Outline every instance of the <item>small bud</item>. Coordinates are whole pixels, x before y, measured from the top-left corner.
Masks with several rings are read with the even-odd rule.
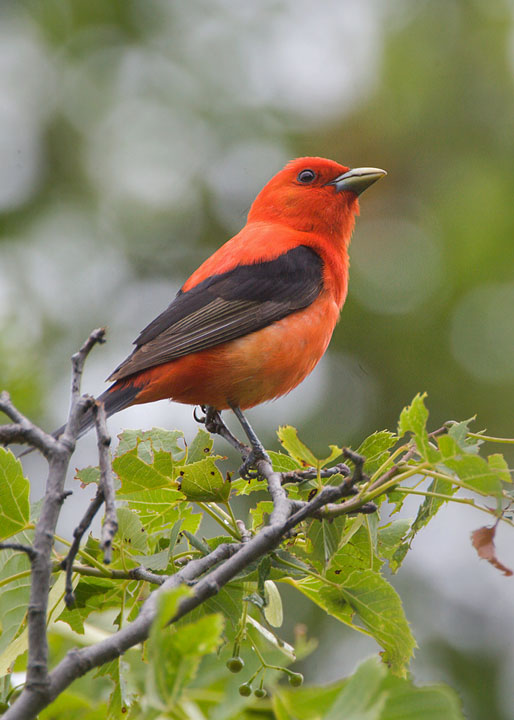
[[[227,661],[226,666],[230,672],[234,673],[238,673],[242,670],[244,666],[244,662],[242,658],[238,656],[234,656]]]
[[[251,695],[252,691],[251,685],[248,683],[244,683],[239,686],[239,694],[244,697],[247,697]]]
[[[298,687],[302,685],[304,680],[303,674],[299,673],[291,673],[288,678],[290,685],[294,687]]]
[[[262,698],[266,696],[267,694],[266,690],[263,688],[256,688],[254,691],[254,695],[258,698]]]

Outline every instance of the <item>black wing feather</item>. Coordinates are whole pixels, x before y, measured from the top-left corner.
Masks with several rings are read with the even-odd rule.
[[[323,283],[323,265],[318,253],[306,246],[299,246],[273,260],[249,265],[241,265],[228,272],[212,276],[185,293],[180,291],[168,308],[143,330],[135,341],[136,349],[114,372],[109,379],[117,380],[150,367],[168,362],[184,355],[211,347],[258,330],[286,316],[311,304],[320,293]]]

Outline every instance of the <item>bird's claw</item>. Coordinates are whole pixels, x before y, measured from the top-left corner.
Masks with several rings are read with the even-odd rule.
[[[239,470],[240,477],[246,480],[251,480],[262,476],[257,467],[257,463],[262,459],[271,464],[269,456],[264,452],[256,451],[253,448],[245,458],[243,463],[240,467]]]
[[[193,417],[195,421],[201,424],[206,424],[207,420],[207,417],[206,406],[202,405],[201,404],[200,409],[204,414],[202,415],[199,414],[198,406],[195,406],[193,410]]]

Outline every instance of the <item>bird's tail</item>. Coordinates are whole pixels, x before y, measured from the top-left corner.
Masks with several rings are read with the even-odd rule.
[[[118,412],[131,405],[135,397],[141,388],[135,387],[131,384],[121,382],[117,382],[109,388],[97,398],[97,402],[102,402],[104,406],[107,418]],[[95,422],[92,408],[88,408],[81,417],[77,438],[81,437],[89,431],[93,427]],[[57,438],[64,430],[64,425],[52,434]]]
[[[114,384],[98,397],[96,401],[101,401],[104,405],[107,417],[109,417],[127,407],[131,404],[141,388],[135,387],[129,383],[122,381]],[[95,424],[93,409],[90,407],[85,410],[80,421],[77,439],[86,434]],[[65,430],[65,424],[51,434],[57,439]],[[29,448],[18,455],[19,458],[32,452],[34,448]]]

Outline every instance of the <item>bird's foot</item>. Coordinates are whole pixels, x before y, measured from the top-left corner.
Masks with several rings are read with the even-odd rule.
[[[251,449],[246,445],[240,442],[229,429],[222,419],[219,411],[215,407],[202,405],[200,410],[204,413],[203,417],[199,415],[196,406],[193,412],[194,419],[198,422],[205,425],[206,430],[212,434],[216,434],[222,437],[244,457],[250,453]]]
[[[262,446],[257,448],[252,448],[247,454],[242,465],[240,466],[239,471],[240,477],[246,480],[257,479],[260,475],[257,465],[259,461],[263,460],[267,462],[271,465],[271,461],[268,455],[265,451]]]

